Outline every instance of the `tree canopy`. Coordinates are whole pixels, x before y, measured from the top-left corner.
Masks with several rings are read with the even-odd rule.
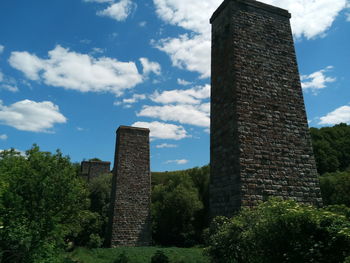
[[[342,123],[332,127],[310,128],[311,137],[318,171],[321,175],[327,172],[344,171],[350,167],[350,125],[344,124],[346,123]]]
[[[32,149],[28,150],[24,157],[13,150],[0,152],[0,179],[1,183],[0,194],[0,252],[3,262],[22,262],[26,263],[55,262],[59,261],[58,252],[68,242],[67,238],[75,236],[80,230],[86,214],[89,201],[87,192],[81,179],[77,177],[75,168],[68,157],[63,156],[59,150],[54,154],[40,151],[39,147],[34,145]]]

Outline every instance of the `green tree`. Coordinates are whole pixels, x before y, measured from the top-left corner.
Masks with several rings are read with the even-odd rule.
[[[152,186],[153,190],[152,199],[153,207],[157,207],[159,204],[159,202],[167,191],[173,191],[173,186],[178,184],[185,179],[187,187],[189,185],[197,192],[198,198],[201,204],[201,208],[196,211],[191,219],[190,226],[191,224],[191,242],[199,243],[204,244],[203,234],[204,230],[209,227],[209,175],[210,169],[209,165],[207,165],[199,168],[197,167],[191,169],[167,172],[152,172]],[[156,239],[158,243],[159,242],[157,237]],[[161,194],[158,193],[160,190]]]
[[[323,201],[325,205],[335,205],[339,204],[339,205],[343,204],[350,207],[350,171],[345,172],[326,173],[320,177],[320,185]]]
[[[345,171],[350,165],[350,125],[342,123],[332,127],[310,128],[311,137],[318,171],[321,174],[328,172]]]
[[[112,174],[104,174],[94,178],[87,183],[87,189],[89,194],[90,204],[89,209],[91,213],[85,223],[83,230],[75,240],[77,245],[84,246],[94,247],[98,247],[103,244],[105,236],[105,232],[107,227],[108,222],[110,199],[111,188],[112,182]]]
[[[253,209],[244,209],[236,216],[231,219],[222,217],[216,218],[211,226],[208,253],[212,259],[212,262],[229,263],[272,263],[295,262],[342,263],[348,255],[350,257],[350,223],[349,219],[345,214],[349,212],[338,213],[340,207],[324,209],[317,209],[310,206],[302,206],[293,201],[281,201],[276,199],[272,199],[264,203]]]
[[[159,184],[154,187],[152,193],[152,218],[153,238],[158,243],[164,245],[190,246],[195,243],[195,231],[194,222],[196,213],[203,208],[202,202],[199,199],[197,190],[193,185],[193,183],[189,177],[185,175],[181,175],[179,176],[175,176],[165,185]]]
[[[2,262],[21,262],[26,263],[55,262],[59,261],[58,253],[65,245],[69,236],[74,237],[79,231],[86,215],[89,202],[86,191],[81,180],[77,177],[74,166],[68,157],[63,156],[59,150],[54,154],[40,151],[38,146],[33,146],[33,148],[27,151],[24,157],[13,151],[5,151],[0,153],[0,175],[1,187],[0,220],[1,224],[0,233],[0,246],[3,253]]]

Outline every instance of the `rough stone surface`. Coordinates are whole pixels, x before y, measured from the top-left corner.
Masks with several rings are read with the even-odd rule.
[[[251,207],[271,196],[276,196],[318,206],[322,205],[319,184],[307,121],[290,24],[290,15],[287,11],[252,0],[226,0],[211,17],[212,29],[212,73],[211,106],[211,161],[210,206],[212,216],[220,215],[231,216],[242,207]]]
[[[149,129],[121,126],[117,129],[117,138],[113,174],[111,198],[111,210],[107,240],[109,246],[113,247],[120,246],[146,246],[150,245],[151,239],[150,210],[151,185],[150,166]]]
[[[110,162],[98,161],[82,161],[81,164],[81,175],[82,177],[88,179],[86,180],[91,180],[91,179],[103,174],[110,173]]]

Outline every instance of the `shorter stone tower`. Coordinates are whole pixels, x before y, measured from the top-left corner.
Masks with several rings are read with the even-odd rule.
[[[100,161],[95,161],[89,160],[91,161],[82,161],[81,164],[81,176],[86,179],[89,180],[90,180],[103,174],[107,174],[110,173],[110,162]]]
[[[132,127],[120,126],[117,131],[117,137],[113,175],[111,197],[111,207],[107,237],[107,245],[111,247],[122,246],[150,246],[151,238],[150,211],[151,186],[150,165],[149,129]]]

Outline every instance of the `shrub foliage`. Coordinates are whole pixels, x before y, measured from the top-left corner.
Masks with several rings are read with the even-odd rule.
[[[0,152],[0,175],[2,184],[0,190],[0,251],[2,251],[2,262],[21,262],[26,263],[55,262],[59,261],[58,252],[69,241],[68,237],[74,237],[81,229],[81,225],[89,211],[87,211],[88,203],[87,192],[82,182],[76,175],[76,169],[67,157],[62,156],[60,150],[53,154],[46,152],[40,152],[39,147],[35,146],[23,156],[13,150]]]
[[[271,263],[294,262],[343,263],[347,256],[350,256],[350,223],[349,218],[342,214],[337,213],[337,209],[318,209],[308,206],[303,206],[293,201],[281,201],[276,199],[272,199],[264,203],[253,209],[244,209],[236,216],[231,219],[223,217],[219,217],[215,219],[210,228],[210,233],[209,246],[207,250],[213,262],[222,263]]]

